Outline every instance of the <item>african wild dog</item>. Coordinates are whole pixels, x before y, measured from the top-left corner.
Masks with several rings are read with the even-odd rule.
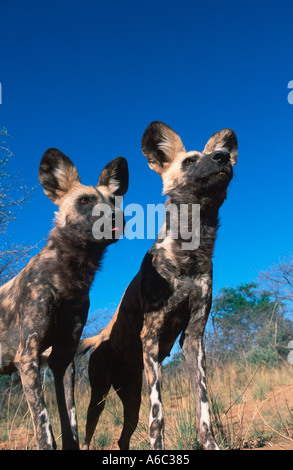
[[[164,425],[159,382],[159,365],[169,353],[178,335],[182,332],[180,341],[189,371],[197,410],[200,445],[206,449],[218,449],[212,432],[205,376],[205,354],[203,344],[203,336],[212,300],[212,258],[218,223],[218,211],[226,197],[227,188],[233,174],[232,166],[237,162],[237,141],[235,133],[228,128],[213,134],[202,152],[194,151],[186,152],[180,137],[168,126],[160,122],[153,122],[146,130],[142,139],[142,150],[152,168],[162,176],[164,192],[168,197],[166,208],[172,203],[177,206],[179,215],[183,204],[200,204],[200,245],[194,250],[183,250],[183,238],[173,239],[171,235],[170,219],[165,221],[166,237],[162,240],[160,235],[144,257],[140,270],[127,288],[116,313],[108,326],[98,336],[82,341],[78,350],[81,355],[92,347],[89,363],[89,376],[92,389],[86,428],[86,444],[89,445],[98,420],[105,404],[104,398],[112,384],[124,405],[124,426],[118,444],[121,449],[128,449],[130,438],[137,425],[141,398],[142,371],[144,367],[150,402],[150,414],[149,429],[151,448],[164,449]]]
[[[48,149],[43,156],[39,168],[39,179],[48,197],[59,206],[59,211],[56,215],[54,227],[50,233],[47,244],[16,277],[0,288],[0,312],[1,374],[10,374],[18,370],[33,420],[38,449],[54,449],[56,446],[44,401],[40,376],[40,355],[46,350],[52,349],[47,361],[53,372],[62,432],[63,449],[75,449],[79,448],[73,390],[73,358],[87,317],[89,306],[89,290],[94,278],[95,272],[99,269],[106,247],[118,239],[115,215],[122,211],[114,205],[115,196],[124,194],[128,187],[128,169],[127,162],[123,157],[119,157],[109,163],[101,173],[97,186],[86,186],[82,185],[76,168],[68,157],[56,149]],[[103,218],[113,238],[96,240],[91,231],[96,218],[92,215],[93,207],[101,203],[109,205],[109,214]]]

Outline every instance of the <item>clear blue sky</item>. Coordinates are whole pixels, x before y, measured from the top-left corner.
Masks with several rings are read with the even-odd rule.
[[[179,133],[187,149],[202,149],[210,135],[221,128],[230,127],[236,131],[239,143],[239,158],[227,200],[221,210],[221,224],[214,257],[214,277],[215,293],[223,286],[232,286],[254,280],[260,271],[266,269],[281,257],[292,252],[293,126],[293,106],[288,103],[288,82],[293,79],[293,1],[225,0],[220,1],[170,0],[111,1],[87,0],[0,0],[0,78],[3,102],[0,106],[0,125],[4,125],[13,137],[10,144],[15,156],[10,168],[11,172],[20,171],[28,186],[37,186],[33,198],[18,215],[18,220],[10,225],[9,234],[16,242],[36,243],[50,231],[55,206],[47,199],[38,183],[38,165],[43,152],[50,147],[58,147],[74,161],[84,184],[95,184],[104,165],[119,154],[127,157],[130,170],[130,188],[125,198],[125,204],[133,202],[142,204],[164,202],[161,195],[162,185],[159,176],[150,170],[140,150],[141,137],[148,124],[154,120],[163,120]],[[97,277],[91,294],[92,302],[91,311],[116,307],[126,287],[139,268],[142,258],[153,241],[124,239],[110,248],[105,258],[103,270]]]

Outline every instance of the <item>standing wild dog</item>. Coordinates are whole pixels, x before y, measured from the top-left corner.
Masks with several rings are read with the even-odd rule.
[[[152,168],[162,177],[164,192],[168,197],[166,208],[171,204],[178,208],[179,220],[183,205],[193,208],[192,204],[200,204],[200,245],[192,250],[184,248],[182,237],[172,238],[171,219],[166,221],[163,229],[166,235],[163,239],[159,236],[144,258],[140,270],[127,288],[116,313],[108,326],[97,336],[83,341],[79,347],[79,354],[85,353],[89,348],[94,347],[89,360],[89,375],[91,387],[91,400],[89,405],[86,429],[86,444],[89,445],[98,420],[105,403],[103,399],[112,384],[124,405],[124,425],[118,444],[121,449],[128,449],[131,436],[137,426],[141,396],[142,371],[144,367],[150,402],[150,412],[149,429],[151,448],[164,449],[164,425],[159,382],[159,365],[169,353],[178,335],[182,332],[180,341],[189,371],[197,410],[200,443],[204,449],[218,449],[212,431],[205,375],[205,354],[203,344],[203,336],[212,300],[212,259],[218,224],[218,211],[226,197],[228,185],[233,175],[232,167],[237,160],[237,141],[235,133],[229,129],[220,130],[210,138],[202,152],[194,151],[186,152],[180,137],[168,126],[160,122],[153,122],[146,130],[142,139],[142,150]],[[193,221],[188,219],[188,225]]]
[[[52,349],[48,359],[48,363],[53,372],[62,432],[63,449],[75,449],[79,448],[73,390],[73,358],[84,326],[86,322],[89,306],[89,290],[94,278],[95,272],[99,269],[106,247],[118,239],[115,215],[122,211],[114,205],[115,196],[124,194],[128,187],[128,170],[127,161],[120,156],[109,163],[101,173],[97,186],[86,186],[82,185],[76,168],[68,157],[56,149],[48,149],[42,158],[39,169],[39,178],[47,196],[60,207],[55,219],[55,225],[50,234],[46,245],[17,276],[0,288],[0,341],[2,354],[1,358],[0,373],[9,375],[18,369],[33,420],[38,449],[54,449],[56,446],[44,401],[40,376],[40,355],[48,348]],[[92,214],[94,206],[107,203],[110,215],[104,217],[105,225],[110,224],[111,239],[95,239],[92,232],[93,224],[97,219]]]

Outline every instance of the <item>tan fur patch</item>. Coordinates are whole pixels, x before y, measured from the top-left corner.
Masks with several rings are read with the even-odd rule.
[[[91,195],[97,195],[96,191],[94,187],[86,186],[79,183],[75,183],[71,191],[65,194],[61,200],[59,204],[60,209],[55,218],[56,224],[63,226],[66,222],[65,220],[68,215],[72,221],[76,219],[74,218],[79,218],[80,216],[74,207],[76,200],[79,196],[86,195],[90,196]]]
[[[169,128],[165,126],[162,130],[162,135],[161,133],[162,139],[161,141],[158,145],[159,149],[163,151],[169,160],[170,161],[171,161],[177,157],[179,153],[185,153],[185,148],[181,139],[178,134],[173,131]]]
[[[180,186],[183,183],[184,177],[182,170],[182,164],[183,160],[187,158],[195,155],[201,157],[202,153],[194,151],[187,152],[181,152],[177,154],[173,162],[167,167],[165,172],[162,174],[163,184],[163,194],[167,194],[172,188]]]
[[[61,192],[67,192],[75,183],[80,182],[80,179],[76,168],[74,165],[70,166],[66,166],[64,167],[61,161],[54,171],[55,176],[58,182]]]

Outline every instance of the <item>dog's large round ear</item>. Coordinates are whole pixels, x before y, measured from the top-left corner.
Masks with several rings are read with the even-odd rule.
[[[115,196],[122,196],[128,191],[129,177],[128,164],[126,159],[123,157],[117,157],[117,158],[108,163],[102,171],[98,182],[97,187],[103,187],[109,192]]]
[[[237,138],[235,132],[231,129],[226,128],[213,134],[207,143],[204,149],[204,153],[208,154],[220,150],[224,150],[230,153],[231,164],[234,166],[237,162],[238,150],[238,145]]]
[[[148,126],[143,135],[141,145],[143,154],[148,160],[149,166],[159,174],[162,175],[179,153],[185,151],[185,149],[181,139],[177,133],[167,125],[159,121],[154,121]]]
[[[54,203],[58,205],[61,199],[72,187],[75,183],[80,183],[80,179],[76,168],[69,158],[60,151],[52,147],[45,152],[41,160],[39,168],[39,180],[43,187],[45,193]]]

